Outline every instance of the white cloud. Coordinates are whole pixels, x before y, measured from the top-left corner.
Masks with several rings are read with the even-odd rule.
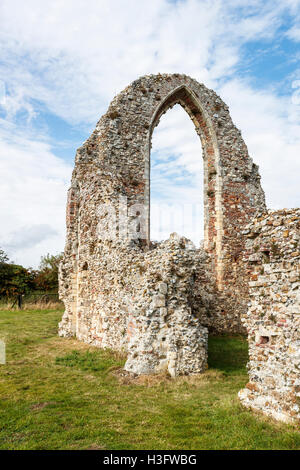
[[[9,77],[9,86],[13,94],[19,94],[21,89],[23,98],[41,100],[51,110],[70,122],[95,122],[113,96],[139,75],[161,72],[181,72],[191,75],[211,86],[215,86],[215,81],[233,72],[239,60],[239,50],[242,44],[251,39],[270,38],[280,23],[281,2],[249,1],[244,9],[244,19],[237,12],[236,7],[244,2],[212,0],[191,0],[176,2],[157,0],[146,2],[135,0],[96,0],[64,0],[38,1],[2,0],[0,8],[0,23],[3,65],[0,69],[0,76],[5,81]]]
[[[15,262],[36,267],[39,263],[40,257],[48,252],[57,253],[63,249],[65,233],[65,212],[66,194],[71,174],[71,167],[52,154],[49,144],[39,140],[30,140],[23,135],[18,133],[17,129],[12,126],[0,133],[0,171],[1,175],[0,198],[0,219],[1,223],[0,236],[0,246],[6,249]]]
[[[220,88],[221,95],[230,105],[231,114],[234,121],[242,131],[243,137],[248,147],[250,155],[259,166],[262,179],[262,186],[265,191],[268,207],[276,209],[287,207],[300,207],[299,183],[300,165],[299,155],[300,145],[300,123],[298,107],[292,103],[291,97],[278,97],[270,91],[256,92],[248,85],[238,80],[233,80]]]
[[[292,87],[283,98],[273,90],[254,90],[250,84],[237,78],[236,72],[243,59],[242,47],[249,41],[274,39],[288,12],[297,19],[300,2],[296,0],[279,1],[249,0],[190,0],[173,2],[165,0],[142,1],[138,0],[43,0],[2,0],[0,7],[0,80],[5,83],[6,97],[0,96],[2,109],[6,116],[0,136],[0,157],[3,182],[0,189],[2,225],[0,243],[10,246],[14,259],[25,264],[36,264],[40,254],[63,249],[65,201],[71,170],[70,166],[54,155],[47,136],[37,132],[34,125],[37,114],[36,101],[44,108],[70,123],[80,125],[86,130],[95,124],[114,95],[140,75],[162,72],[184,72],[218,91],[230,106],[235,123],[241,128],[252,157],[260,165],[269,206],[276,207],[300,205],[298,193],[299,156],[299,106],[291,101]],[[157,165],[153,185],[165,200],[180,196],[181,201],[195,201],[203,191],[198,184],[202,171],[199,165],[200,143],[192,140],[190,126],[174,112],[157,128],[156,152],[161,161]],[[30,234],[23,240],[28,248],[18,249],[18,241],[23,230]],[[287,34],[291,39],[298,40],[297,21]],[[15,117],[24,114],[22,130],[15,127]],[[45,226],[49,226],[49,238],[41,239],[46,233]],[[29,238],[35,243],[30,248]],[[185,178],[190,184],[183,185]]]
[[[51,225],[45,224],[34,224],[36,225],[31,225],[19,228],[16,232],[11,232],[9,238],[8,237],[2,247],[6,250],[11,251],[17,252],[15,251],[25,250],[34,247],[41,242],[48,239],[54,235],[58,235]]]
[[[297,26],[295,25],[288,31],[287,36],[291,39],[298,42],[299,40],[300,42],[300,26]]]

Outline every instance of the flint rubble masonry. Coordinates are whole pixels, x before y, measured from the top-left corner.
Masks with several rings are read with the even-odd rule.
[[[67,237],[63,260],[60,267],[60,295],[66,308],[59,329],[60,336],[72,336],[99,347],[127,351],[128,356],[125,369],[137,374],[149,374],[167,370],[171,376],[198,373],[207,368],[207,330],[219,333],[244,333],[249,330],[250,354],[256,347],[251,339],[264,325],[264,318],[256,325],[255,314],[249,314],[248,305],[257,294],[257,303],[262,302],[261,286],[255,284],[256,264],[250,261],[252,248],[248,225],[260,213],[269,227],[264,196],[257,167],[249,156],[240,132],[233,124],[227,107],[217,94],[186,75],[174,74],[160,74],[141,77],[116,96],[97,124],[95,131],[77,152],[67,206]],[[205,231],[203,248],[195,248],[190,241],[174,233],[162,243],[152,243],[149,238],[150,202],[150,154],[152,133],[161,116],[176,104],[180,104],[192,119],[202,144],[204,167],[204,195]],[[115,236],[108,238],[99,236],[107,221],[105,210],[99,213],[99,207],[113,209],[117,222],[128,217],[131,225],[140,226],[142,237],[137,238],[126,232],[122,223],[116,223]],[[280,243],[285,263],[294,263],[293,271],[298,273],[299,261],[296,245],[290,251],[290,229],[295,245],[299,227],[296,223],[282,232]],[[292,366],[284,379],[281,365],[278,375],[290,384],[299,383],[299,368]],[[293,289],[288,278],[278,295],[287,297],[285,305],[289,306],[289,292],[298,293],[298,281],[293,281]],[[286,348],[286,362],[299,346],[298,333],[287,329],[292,349]],[[268,387],[266,378],[262,373],[258,396],[263,397]],[[258,348],[272,355],[271,344],[264,338]],[[256,400],[246,392],[241,392],[243,403]],[[281,317],[289,324],[285,315],[296,315],[281,308]],[[251,374],[254,359],[250,360],[250,384],[254,380]],[[260,408],[264,412],[273,406],[264,403]],[[262,229],[259,236],[263,245],[266,232]],[[135,207],[143,207],[144,224],[139,212]],[[277,305],[277,296],[270,298],[271,305]],[[280,410],[274,417],[282,419],[283,415]],[[299,417],[293,403],[293,417]],[[119,202],[123,200],[127,200],[127,208]],[[292,416],[288,410],[284,416]],[[289,408],[292,401],[286,400]]]
[[[287,422],[295,422],[300,421],[300,209],[269,212],[255,219],[246,231],[248,241],[246,245],[245,261],[250,267],[250,299],[248,311],[243,317],[243,322],[248,332],[249,352],[250,360],[248,365],[250,380],[245,389],[239,391],[239,396],[243,404],[250,408],[261,411],[276,419]]]

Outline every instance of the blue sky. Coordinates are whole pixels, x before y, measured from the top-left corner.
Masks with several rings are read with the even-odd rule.
[[[185,73],[215,90],[229,106],[234,122],[241,130],[252,157],[259,165],[269,208],[300,207],[299,185],[300,155],[300,0],[273,1],[209,0],[153,1],[135,0],[43,0],[2,0],[0,6],[0,123],[1,215],[0,244],[16,262],[36,266],[42,254],[60,252],[64,247],[66,193],[70,180],[76,148],[86,139],[114,96],[138,76],[151,73]],[[191,123],[182,109],[177,106],[164,116],[153,137],[152,165],[152,193],[154,203],[194,204],[197,212],[196,227],[188,217],[183,232],[197,243],[201,237],[202,176],[201,147]],[[160,234],[155,226],[157,216],[153,210],[153,238],[168,236],[168,226]]]

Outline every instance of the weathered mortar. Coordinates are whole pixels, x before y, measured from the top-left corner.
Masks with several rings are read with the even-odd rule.
[[[125,367],[128,371],[145,374],[155,372],[168,371],[171,376],[201,372],[206,368],[207,358],[207,330],[192,313],[195,293],[195,275],[200,265],[206,261],[206,256],[201,250],[197,250],[190,241],[173,233],[170,239],[145,252],[136,247],[118,243],[106,242],[96,248],[95,259],[81,272],[78,295],[84,300],[79,301],[77,321],[74,326],[72,315],[65,314],[60,325],[60,335],[67,336],[74,334],[80,339],[96,346],[128,351],[128,357]],[[87,290],[90,294],[90,300],[87,304],[83,296]]]
[[[245,389],[239,393],[242,403],[248,407],[255,409],[282,421],[300,421],[300,209],[294,209],[267,213],[254,220],[246,232],[248,239],[247,245],[248,253],[245,258],[249,265],[250,281],[250,300],[248,312],[243,316],[243,322],[248,331],[249,353],[250,360],[248,365],[250,380]]]
[[[143,76],[134,82],[116,97],[90,137],[77,152],[67,207],[67,238],[63,260],[60,267],[60,295],[66,307],[59,329],[61,336],[73,336],[96,346],[128,351],[125,369],[139,374],[167,371],[172,375],[199,373],[207,367],[207,331],[236,333],[248,330],[250,383],[239,394],[244,405],[285,421],[299,421],[299,372],[300,266],[300,209],[267,213],[257,167],[250,158],[240,133],[233,124],[227,107],[215,93],[183,74]],[[205,230],[204,248],[197,249],[186,239],[174,234],[167,241],[155,244],[149,241],[150,150],[152,133],[162,114],[176,103],[181,104],[190,116],[202,143],[204,163],[204,188]],[[102,237],[108,215],[112,208],[113,234],[108,237]],[[133,236],[134,231],[128,231],[124,220],[137,230],[139,236]]]
[[[233,124],[226,106],[214,92],[184,74],[145,76],[135,81],[115,98],[89,138],[77,152],[67,210],[67,239],[60,277],[60,293],[66,307],[60,330],[61,335],[76,335],[81,339],[95,344],[117,348],[126,347],[127,339],[122,333],[127,321],[127,313],[123,306],[128,286],[121,284],[114,274],[116,265],[123,267],[124,258],[129,262],[149,250],[149,194],[150,184],[149,177],[151,138],[154,127],[158,124],[160,116],[176,103],[181,104],[190,116],[202,143],[204,164],[205,248],[210,262],[195,273],[195,294],[192,308],[194,317],[214,331],[241,332],[240,314],[246,309],[248,288],[242,260],[245,239],[241,232],[257,211],[265,210],[264,194],[261,188],[257,166],[253,164],[240,133]],[[116,236],[112,241],[100,239],[96,231],[104,218],[97,212],[99,207],[108,202],[115,210],[117,219],[128,216],[132,224],[143,222],[134,209],[120,208],[120,197],[127,198],[128,206],[138,203],[144,208],[145,232],[144,237],[131,243],[130,235],[125,233],[121,222],[117,225]],[[106,317],[103,327],[115,332],[108,340],[104,334],[101,341],[95,332],[94,324],[98,318]],[[122,271],[116,270],[122,279]],[[108,293],[112,299],[108,303]],[[178,297],[181,288],[178,284]]]
[[[128,358],[124,369],[138,373],[147,373],[155,371],[168,371],[172,377],[181,374],[193,374],[201,372],[206,368],[207,358],[207,328],[203,327],[197,318],[193,315],[192,308],[195,292],[195,275],[205,255],[194,247],[192,243],[186,239],[173,234],[170,239],[158,245],[156,249],[151,250],[144,255],[139,268],[146,271],[139,274],[134,285],[135,298],[130,300],[127,317],[129,326]]]

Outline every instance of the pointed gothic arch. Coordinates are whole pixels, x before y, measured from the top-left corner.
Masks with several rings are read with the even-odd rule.
[[[115,97],[88,140],[78,149],[67,206],[67,239],[60,271],[60,296],[66,307],[59,329],[60,336],[72,336],[98,347],[127,351],[125,370],[139,374],[149,374],[166,371],[172,376],[202,372],[207,368],[207,331],[238,333],[244,332],[241,323],[247,328],[250,347],[250,383],[238,394],[244,405],[284,421],[299,422],[299,416],[293,407],[297,394],[294,386],[299,368],[297,349],[299,341],[299,296],[294,284],[300,253],[290,241],[296,239],[299,231],[299,209],[266,212],[264,196],[257,167],[249,156],[240,132],[233,124],[227,106],[213,91],[189,77],[177,74],[142,76]],[[194,249],[185,238],[174,235],[157,245],[149,246],[149,231],[145,230],[142,237],[135,239],[123,223],[131,218],[136,223],[135,205],[145,213],[149,228],[149,171],[151,135],[162,114],[177,103],[184,107],[192,120],[201,139],[204,157],[205,205],[205,248]],[[103,217],[107,212],[113,215],[112,237],[100,237],[98,228],[104,228]],[[261,348],[270,345],[272,353],[266,367],[261,367]],[[269,381],[275,365],[279,388]],[[269,256],[268,270],[264,269],[264,250],[267,245]],[[280,293],[286,294],[289,289],[289,308],[283,302]],[[272,300],[266,303],[265,289],[260,286],[267,286]],[[274,309],[278,314],[274,323]]]
[[[158,124],[162,115],[177,104],[181,105],[188,115],[194,124],[196,132],[200,138],[203,152],[204,182],[204,248],[209,249],[209,242],[215,232],[216,243],[216,262],[219,266],[218,273],[219,285],[221,285],[223,276],[221,259],[222,255],[223,219],[221,199],[222,192],[221,190],[222,180],[220,172],[220,158],[218,145],[214,127],[209,115],[200,101],[191,88],[184,84],[176,87],[166,95],[163,101],[159,103],[154,111],[149,127],[148,142],[145,154],[145,177],[146,181],[145,190],[145,201],[147,216],[147,229],[148,243],[150,239],[150,185],[151,187],[150,174],[151,142],[154,129]],[[210,210],[215,207],[214,211]]]
[[[125,342],[120,332],[128,326],[128,318],[138,308],[133,293],[129,300],[125,279],[131,291],[138,285],[156,252],[149,252],[149,230],[150,146],[152,133],[162,114],[177,103],[183,106],[193,122],[201,140],[204,157],[204,174],[205,250],[209,258],[206,278],[199,272],[199,278],[194,287],[195,292],[207,283],[213,284],[217,291],[210,309],[210,316],[200,320],[215,331],[240,332],[241,328],[240,316],[246,310],[248,299],[248,281],[246,269],[242,259],[246,252],[245,228],[256,213],[265,210],[265,202],[258,169],[250,157],[240,132],[233,124],[227,106],[216,93],[186,75],[172,74],[143,76],[132,83],[113,99],[107,111],[101,118],[92,134],[77,152],[67,210],[67,241],[61,271],[60,293],[66,307],[60,330],[62,334],[74,334],[95,344],[118,348]],[[126,240],[121,221],[116,228],[116,240],[99,240],[97,228],[101,221],[97,208],[102,204],[111,204],[119,221],[124,215],[120,206],[120,198],[126,199],[128,207],[138,205],[144,209],[148,223],[145,238],[139,244],[128,235]],[[87,262],[89,269],[83,269]],[[130,303],[124,306],[124,299]],[[108,321],[110,329],[105,328]],[[187,309],[193,308],[188,304]]]

